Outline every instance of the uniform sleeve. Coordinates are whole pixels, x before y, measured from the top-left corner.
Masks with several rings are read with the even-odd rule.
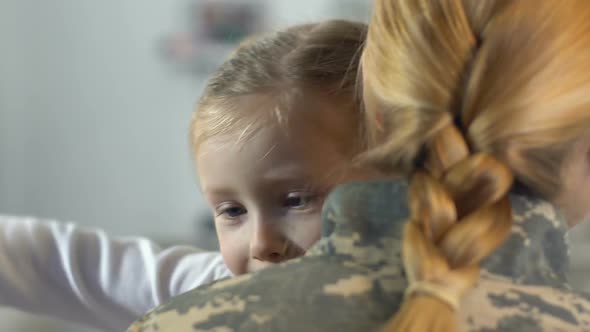
[[[145,312],[175,296],[204,284],[231,276],[219,253],[206,252],[190,247],[174,247],[163,250],[150,240],[139,238],[110,238],[102,230],[86,229],[53,221],[41,221],[31,218],[0,216],[0,305],[8,306],[28,312],[46,315],[91,326],[108,331],[121,331]]]

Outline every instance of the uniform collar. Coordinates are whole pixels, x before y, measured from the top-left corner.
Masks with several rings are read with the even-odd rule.
[[[406,200],[408,187],[405,181],[376,181],[346,184],[335,189],[330,195],[324,207],[323,240],[310,250],[309,255],[338,254],[352,256],[356,261],[369,267],[373,265],[394,264],[401,265],[400,254],[402,227],[409,213]],[[567,288],[567,273],[569,269],[568,247],[566,240],[567,227],[563,217],[553,205],[529,194],[514,194],[510,195],[513,212],[514,223],[512,233],[505,243],[483,262],[482,267],[489,272],[509,278],[515,283]]]

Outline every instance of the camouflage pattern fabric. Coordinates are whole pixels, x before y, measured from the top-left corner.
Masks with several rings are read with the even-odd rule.
[[[149,313],[132,325],[128,332],[261,331],[339,331],[377,331],[396,311],[401,302],[406,285],[400,254],[401,229],[407,215],[406,196],[407,184],[394,181],[378,181],[343,185],[330,195],[324,210],[323,238],[303,257],[257,273],[224,280],[182,295]],[[566,279],[568,268],[568,253],[565,236],[566,228],[564,221],[551,204],[535,198],[516,194],[511,196],[515,222],[512,235],[506,243],[484,262],[481,280],[463,301],[459,314],[464,331],[488,332],[493,331],[590,331],[590,297],[571,291]]]

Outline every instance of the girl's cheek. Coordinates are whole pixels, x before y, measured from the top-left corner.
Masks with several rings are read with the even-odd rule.
[[[245,244],[237,241],[240,239],[233,239],[233,236],[229,236],[229,234],[224,234],[224,232],[218,232],[218,237],[220,246],[220,250],[223,258],[226,265],[229,269],[234,275],[239,275],[243,274],[247,272],[249,249],[248,251],[247,243]]]
[[[306,214],[297,220],[289,220],[290,226],[285,230],[285,234],[288,239],[297,245],[297,246],[306,250],[315,244],[321,237],[322,222],[321,215],[321,209],[310,214]]]

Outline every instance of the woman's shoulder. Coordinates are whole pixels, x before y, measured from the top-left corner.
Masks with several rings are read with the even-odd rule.
[[[365,266],[357,265],[345,255],[333,256],[308,256],[253,274],[220,281],[208,287],[189,292],[154,310],[134,324],[128,331],[132,332],[169,331],[182,332],[224,330],[255,331],[346,331],[375,330],[388,319],[399,304],[406,286],[400,270],[384,268],[379,270],[367,271]]]
[[[406,285],[401,271],[386,268],[368,273],[363,266],[357,266],[349,261],[317,256],[304,258],[260,273],[220,281],[209,287],[193,291],[180,296],[153,311],[134,324],[128,331],[133,332],[167,331],[184,332],[215,330],[264,331],[342,331],[377,330],[398,309]],[[478,284],[467,296],[462,303],[460,318],[464,326],[464,331],[474,332],[509,331],[590,331],[590,298],[583,294],[553,287],[517,284],[511,279],[484,271]]]
[[[478,284],[467,296],[462,303],[461,311],[462,319],[465,325],[465,331],[476,332],[503,331],[590,331],[590,297],[586,294],[565,289],[538,285],[532,285],[518,284],[505,277],[484,272]]]

